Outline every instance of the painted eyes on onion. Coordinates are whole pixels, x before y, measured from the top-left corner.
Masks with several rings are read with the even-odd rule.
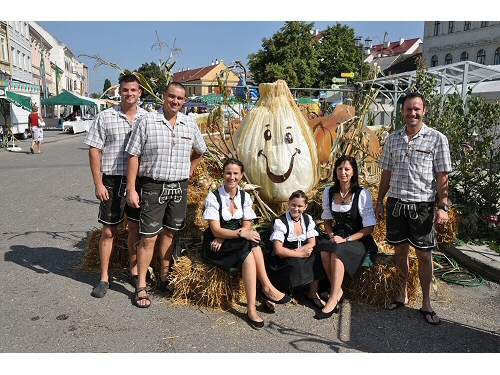
[[[293,137],[291,133],[289,132],[287,132],[284,137],[284,139],[285,143],[289,144],[293,143]],[[267,141],[271,140],[272,136],[270,129],[266,129],[264,133],[264,139]]]

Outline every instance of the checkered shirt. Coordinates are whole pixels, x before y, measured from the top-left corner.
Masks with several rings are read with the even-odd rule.
[[[410,202],[435,202],[437,189],[436,172],[451,172],[451,158],[447,138],[442,133],[423,124],[420,132],[409,141],[404,128],[391,134],[384,145],[379,165],[380,169],[391,171],[391,178],[388,196]]]
[[[130,137],[131,130],[147,112],[139,106],[131,124],[122,110],[120,104],[98,113],[91,125],[84,143],[89,146],[102,150],[101,157],[101,172],[107,175],[116,175],[125,176],[128,157],[125,148]]]
[[[205,152],[207,147],[197,123],[191,118],[182,113],[178,112],[176,123],[174,127],[165,119],[162,107],[156,112],[150,113],[139,122],[133,130],[126,149],[129,154],[140,157],[138,176],[151,178],[158,181],[166,181],[170,182],[188,179],[191,163],[191,150],[201,154]]]

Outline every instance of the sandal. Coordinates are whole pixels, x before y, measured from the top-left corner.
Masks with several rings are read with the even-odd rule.
[[[135,295],[135,305],[140,308],[148,308],[151,306],[151,302],[147,293],[147,287],[138,287],[140,288],[136,288]],[[146,300],[150,302],[149,303],[148,305],[139,305],[138,302],[142,300]],[[140,297],[138,294],[143,291],[146,292],[146,296],[144,296]]]
[[[266,312],[271,313],[275,313],[275,304],[270,301],[266,300],[264,300],[264,303],[262,305],[264,309]]]

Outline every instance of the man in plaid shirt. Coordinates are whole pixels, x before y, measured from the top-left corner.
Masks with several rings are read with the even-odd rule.
[[[141,208],[140,217],[140,233],[141,239],[138,249],[138,281],[135,302],[138,307],[147,308],[151,303],[148,296],[146,285],[146,275],[153,256],[156,239],[160,234],[160,252],[161,268],[157,288],[172,295],[173,287],[168,280],[173,254],[175,234],[185,227],[188,180],[199,163],[207,147],[200,130],[195,121],[180,111],[185,102],[186,91],[183,85],[173,81],[166,88],[163,96],[164,104],[162,108],[142,119],[132,133],[126,149],[128,153],[127,180],[127,201],[132,207]],[[141,196],[137,191],[135,182],[138,176],[140,178]]]
[[[126,205],[126,177],[127,153],[124,151],[132,129],[147,112],[141,108],[137,104],[142,92],[138,79],[133,74],[121,76],[119,92],[121,99],[121,104],[100,112],[93,121],[84,143],[89,146],[89,161],[95,187],[95,194],[100,203],[98,221],[103,225],[101,237],[99,243],[99,254],[101,266],[101,279],[90,294],[97,298],[103,298],[108,289],[110,281],[108,271],[118,225],[124,221],[124,212],[127,216],[129,233],[128,244],[130,267],[129,280],[131,284],[135,286],[137,275],[137,262],[135,244],[140,240],[139,231],[139,210]]]
[[[428,324],[438,325],[440,320],[431,307],[430,297],[432,288],[433,266],[432,251],[436,246],[436,237],[435,224],[445,224],[448,220],[448,174],[451,170],[451,160],[447,137],[434,129],[430,128],[423,123],[423,117],[426,113],[424,96],[417,93],[410,93],[405,98],[403,104],[403,113],[406,126],[390,135],[384,145],[379,167],[383,170],[380,183],[375,216],[384,220],[384,210],[383,199],[389,191],[387,202],[386,241],[394,246],[396,266],[404,273],[404,291],[388,308],[393,310],[408,304],[406,283],[408,278],[409,266],[408,256],[411,244],[415,249],[419,270],[419,277],[422,290],[422,306],[419,310]],[[438,194],[438,208],[435,207],[436,193]]]

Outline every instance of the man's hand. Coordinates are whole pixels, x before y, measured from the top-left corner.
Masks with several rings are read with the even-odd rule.
[[[100,185],[96,185],[95,190],[95,194],[97,199],[102,202],[105,201],[109,200],[109,194],[107,188],[102,184],[98,184]]]
[[[126,198],[128,206],[135,208],[140,208],[140,201],[139,196],[136,190],[128,189],[127,190]]]

